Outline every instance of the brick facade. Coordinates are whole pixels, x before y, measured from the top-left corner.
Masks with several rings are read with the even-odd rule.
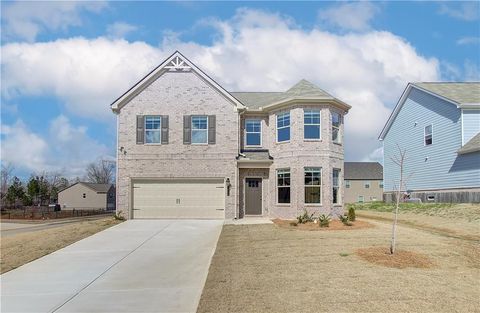
[[[244,177],[263,177],[263,215],[273,218],[293,218],[306,209],[311,212],[330,213],[334,216],[343,211],[343,187],[340,182],[340,203],[334,207],[332,203],[332,168],[340,169],[339,181],[343,183],[343,145],[333,143],[331,139],[331,113],[336,108],[327,103],[321,104],[291,104],[281,109],[253,115],[247,110],[245,114],[239,114],[232,102],[194,71],[186,72],[165,72],[130,100],[118,113],[118,142],[117,211],[121,211],[128,218],[132,218],[132,182],[139,179],[180,178],[228,178],[231,183],[231,192],[225,199],[225,219],[244,216]],[[262,119],[262,149],[268,149],[273,159],[273,163],[265,163],[264,168],[237,168],[237,155],[244,145],[244,120],[251,117]],[[216,145],[183,145],[183,115],[216,115]],[[136,115],[169,115],[169,143],[152,145],[136,143]],[[322,167],[322,205],[305,205],[304,200],[304,167]],[[303,140],[303,109],[313,107],[321,109],[321,140],[311,141]],[[291,204],[277,204],[276,170],[282,168],[291,168]],[[291,129],[289,142],[276,143],[276,113],[290,110]],[[341,132],[343,138],[343,122]]]

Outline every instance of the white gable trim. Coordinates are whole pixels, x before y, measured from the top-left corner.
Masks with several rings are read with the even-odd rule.
[[[404,104],[412,88],[416,88],[416,89],[426,93],[443,100],[454,105],[458,108],[464,107],[462,105],[454,101],[427,90],[411,83],[408,84],[401,96],[390,116],[387,121],[380,134],[378,140],[382,141],[385,137],[394,121]]]
[[[118,113],[122,107],[128,103],[137,93],[138,91],[143,89],[160,75],[167,71],[176,72],[186,72],[193,71],[197,74],[229,100],[234,104],[237,109],[245,108],[243,104],[234,97],[227,91],[211,78],[190,61],[178,51],[176,51],[168,58],[139,81],[110,105],[113,112]]]

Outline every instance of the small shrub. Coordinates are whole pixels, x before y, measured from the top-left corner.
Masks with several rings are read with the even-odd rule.
[[[349,253],[341,252],[339,255],[343,257],[345,257],[349,255]]]
[[[356,219],[355,207],[354,206],[350,206],[348,210],[348,220],[351,220],[349,221],[354,222]]]
[[[118,212],[113,215],[115,216],[113,216],[115,220],[124,221],[126,220],[125,215],[124,217],[123,211],[118,211]]]
[[[330,215],[327,215],[323,214],[318,218],[319,222],[319,226],[322,227],[329,227],[330,219],[331,221]]]
[[[293,221],[289,223],[291,224],[289,225],[293,226],[297,226],[299,224],[297,222]]]
[[[308,222],[313,222],[314,220],[313,216],[315,215],[313,213],[309,214],[307,210],[306,211],[305,209],[303,214],[298,216],[297,219],[298,224],[304,224]]]
[[[350,226],[354,225],[349,221],[349,216],[343,215],[338,215],[339,218],[342,223],[346,226]]]

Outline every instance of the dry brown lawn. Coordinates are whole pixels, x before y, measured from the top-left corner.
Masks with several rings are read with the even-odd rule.
[[[399,223],[432,232],[441,235],[455,237],[467,240],[480,241],[480,206],[472,206],[468,205],[463,207],[458,205],[451,208],[445,209],[441,212],[445,215],[431,215],[431,213],[422,213],[400,212],[399,217]],[[372,219],[391,222],[393,219],[393,214],[389,212],[362,211],[357,211],[357,216]],[[461,208],[465,208],[465,212],[459,213],[459,216],[454,213]]]
[[[376,227],[344,231],[302,231],[286,229],[273,225],[225,225],[221,234],[199,305],[198,312],[401,312],[480,312],[480,245],[478,241],[453,237],[402,225],[398,227],[398,251],[407,251],[419,256],[426,255],[433,265],[425,268],[394,268],[372,263],[361,258],[355,251],[364,248],[388,249],[391,227],[389,223],[368,220]]]
[[[69,245],[73,243],[119,223],[119,221],[115,220],[111,217],[90,221],[85,221],[53,228],[14,235],[1,238],[0,243],[0,249],[1,253],[0,262],[0,269],[1,273],[6,272]]]

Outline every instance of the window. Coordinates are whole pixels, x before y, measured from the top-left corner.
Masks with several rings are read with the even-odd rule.
[[[277,202],[280,203],[290,203],[290,170],[288,169],[280,169],[278,170],[277,171]]]
[[[383,188],[384,186],[383,180],[379,182],[379,188]]]
[[[320,134],[321,130],[320,129],[320,110],[305,110],[304,113],[304,139],[320,139],[321,135]]]
[[[345,186],[346,188],[350,188],[351,185],[350,180],[346,180],[345,182]]]
[[[364,181],[364,188],[368,189],[369,187],[370,189],[370,181]]]
[[[208,142],[208,121],[207,116],[192,116],[192,120],[191,122],[192,126],[191,133],[191,143],[194,144],[207,144]]]
[[[86,198],[86,194],[84,192],[82,196],[84,198]]]
[[[305,168],[304,171],[305,198],[305,203],[321,203],[321,168]]]
[[[145,116],[145,143],[148,144],[157,144],[161,142],[161,116]]]
[[[339,113],[333,112],[332,115],[332,141],[335,143],[340,143],[341,141],[340,127],[341,121],[341,116]]]
[[[340,170],[338,169],[333,169],[332,180],[332,190],[333,194],[332,195],[333,200],[333,204],[337,204],[340,203],[339,195],[340,183],[339,185],[340,174]]]
[[[291,113],[287,112],[286,113],[282,113],[277,115],[277,142],[282,142],[291,140],[290,139],[290,114]]]
[[[261,120],[246,120],[245,123],[245,138],[246,146],[261,146]]]
[[[433,129],[432,125],[426,125],[424,129],[424,142],[425,146],[431,145],[433,142]]]
[[[357,202],[358,201],[359,203],[363,203],[364,201],[364,196],[358,196]]]

